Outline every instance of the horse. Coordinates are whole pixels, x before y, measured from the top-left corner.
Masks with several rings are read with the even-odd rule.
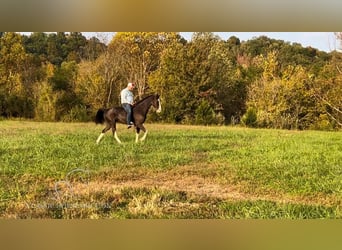
[[[105,123],[106,127],[104,128],[96,141],[97,145],[99,143],[106,132],[110,129],[112,129],[113,135],[117,142],[120,144],[123,142],[118,138],[116,130],[116,123],[118,122],[126,125],[127,119],[127,114],[125,110],[121,107],[114,107],[112,108],[102,108],[97,111],[95,118],[95,124],[101,124]],[[161,112],[161,107],[160,98],[159,94],[154,94],[146,97],[139,101],[133,105],[133,119],[136,132],[136,138],[135,142],[137,143],[139,140],[139,134],[141,129],[144,133],[144,134],[140,141],[144,141],[147,135],[147,131],[143,124],[146,120],[147,114],[151,106],[155,108],[157,113]]]

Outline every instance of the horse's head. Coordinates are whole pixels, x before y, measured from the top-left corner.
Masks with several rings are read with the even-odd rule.
[[[152,102],[153,107],[155,108],[157,113],[160,113],[161,111],[161,105],[160,98],[159,94],[155,94]]]

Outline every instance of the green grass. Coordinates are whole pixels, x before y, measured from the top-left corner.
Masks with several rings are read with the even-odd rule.
[[[214,127],[146,124],[149,133],[145,142],[134,144],[135,134],[123,126],[118,125],[118,135],[124,144],[118,145],[109,131],[98,146],[95,142],[103,127],[88,123],[41,123],[26,121],[0,121],[0,217],[12,218],[342,218],[341,206],[342,170],[342,133],[337,132],[267,130],[230,127]]]

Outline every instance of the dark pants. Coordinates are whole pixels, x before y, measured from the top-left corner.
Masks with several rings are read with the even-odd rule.
[[[127,113],[127,123],[129,126],[132,121],[133,123],[133,119],[132,114],[133,114],[132,109],[133,108],[132,105],[131,105],[127,103],[123,103],[122,106]]]

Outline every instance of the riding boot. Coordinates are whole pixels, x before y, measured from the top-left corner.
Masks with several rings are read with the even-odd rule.
[[[128,127],[127,125],[127,129],[131,128],[133,124],[134,126],[134,123],[133,122],[129,122]]]

